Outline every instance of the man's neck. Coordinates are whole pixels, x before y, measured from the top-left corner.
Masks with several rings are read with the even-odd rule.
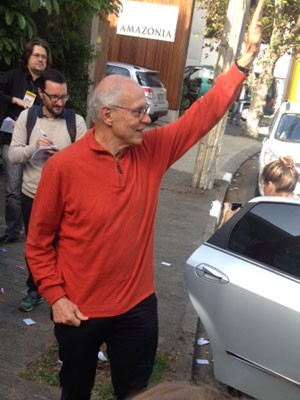
[[[27,67],[28,70],[31,76],[33,81],[34,81],[41,76],[41,73],[35,72],[37,71],[32,70]]]
[[[119,142],[112,134],[111,136],[109,129],[104,125],[100,124],[96,124],[94,136],[97,143],[109,152],[115,156],[125,149],[127,146],[120,143]]]
[[[44,104],[42,107],[43,114],[46,118],[53,119],[57,118],[60,116],[55,114],[54,114],[48,110],[45,106]]]

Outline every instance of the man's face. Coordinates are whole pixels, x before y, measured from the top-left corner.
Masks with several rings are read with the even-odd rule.
[[[37,75],[41,75],[44,70],[46,69],[47,63],[47,52],[45,48],[41,46],[37,45],[34,45],[32,53],[28,60],[27,66],[30,72],[31,72]]]
[[[47,80],[45,83],[45,88],[43,91],[39,91],[47,116],[52,117],[58,117],[61,113],[63,109],[68,98],[67,87],[66,83],[58,83]]]
[[[122,147],[126,147],[134,145],[140,145],[142,141],[143,132],[146,126],[152,122],[146,111],[147,105],[144,93],[142,90],[133,86],[126,91],[126,96],[120,101],[118,103],[111,106],[112,120],[112,130],[114,135],[119,141]]]

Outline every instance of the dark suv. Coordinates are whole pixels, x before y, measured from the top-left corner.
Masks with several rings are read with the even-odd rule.
[[[152,70],[142,67],[124,63],[116,62],[108,62],[107,64],[106,75],[110,75],[115,74],[126,76],[137,82],[141,85],[143,89],[148,103],[150,107],[149,115],[153,123],[159,118],[167,114],[169,105],[167,99],[167,91],[164,86],[160,79],[158,71]]]

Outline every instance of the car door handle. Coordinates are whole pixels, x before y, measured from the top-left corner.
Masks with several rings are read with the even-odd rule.
[[[209,265],[205,264],[198,264],[195,269],[196,275],[200,278],[220,283],[229,283],[229,278],[223,273],[219,270]]]

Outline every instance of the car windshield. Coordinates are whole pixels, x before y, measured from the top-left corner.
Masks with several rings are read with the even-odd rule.
[[[137,79],[139,83],[141,86],[158,87],[163,87],[163,85],[160,79],[158,74],[154,72],[136,72]]]
[[[285,141],[300,142],[300,114],[283,114],[278,125],[277,129],[275,133],[275,138],[279,140]]]

